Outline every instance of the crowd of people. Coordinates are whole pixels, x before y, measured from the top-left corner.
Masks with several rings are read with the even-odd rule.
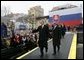
[[[2,49],[6,48],[11,47],[23,46],[23,48],[27,50],[27,51],[32,49],[33,48],[37,46],[37,42],[36,42],[38,38],[37,35],[39,34],[35,33],[31,33],[31,30],[30,32],[25,34],[26,35],[22,35],[18,33],[12,33],[11,36],[7,36],[6,32],[7,33],[7,27],[3,22],[3,25],[1,25],[2,30],[0,31],[2,32],[1,35],[1,47]],[[6,28],[4,28],[5,26]]]
[[[19,34],[13,35],[10,39],[10,47],[16,47],[20,45],[24,47],[23,48],[27,50],[30,50],[38,45],[36,44],[37,42],[36,43],[37,40],[37,35],[35,34],[30,33],[28,34],[24,34],[26,35],[22,36]]]

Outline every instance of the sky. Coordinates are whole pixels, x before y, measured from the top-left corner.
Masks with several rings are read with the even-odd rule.
[[[69,4],[80,6],[81,4],[83,10],[83,1],[1,1],[1,6],[6,6],[10,7],[11,12],[16,13],[21,13],[28,14],[28,10],[32,7],[40,5],[44,10],[44,16],[49,15],[49,11],[53,9],[51,8],[62,5]]]

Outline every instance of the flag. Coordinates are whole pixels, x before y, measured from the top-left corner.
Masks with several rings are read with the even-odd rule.
[[[81,24],[82,24],[82,10],[81,9],[83,8],[79,7],[72,7],[74,8],[69,8],[60,10],[52,11],[49,13],[49,23],[54,23],[52,22],[57,23],[65,24],[65,26],[75,26]]]

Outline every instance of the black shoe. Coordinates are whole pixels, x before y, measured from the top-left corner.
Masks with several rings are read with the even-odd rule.
[[[54,53],[51,55],[56,55],[56,53]]]
[[[58,49],[58,53],[60,50],[61,49]]]
[[[58,51],[59,53],[59,50]]]
[[[58,49],[58,53],[60,50],[60,46]]]
[[[47,48],[46,50],[46,54],[48,52]]]
[[[40,57],[43,57],[45,55],[41,54]]]

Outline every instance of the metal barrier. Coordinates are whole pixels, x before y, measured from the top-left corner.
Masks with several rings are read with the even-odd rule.
[[[1,49],[1,59],[8,59],[13,56],[23,51],[23,48],[20,46],[16,46],[18,47],[11,47],[3,49]]]

